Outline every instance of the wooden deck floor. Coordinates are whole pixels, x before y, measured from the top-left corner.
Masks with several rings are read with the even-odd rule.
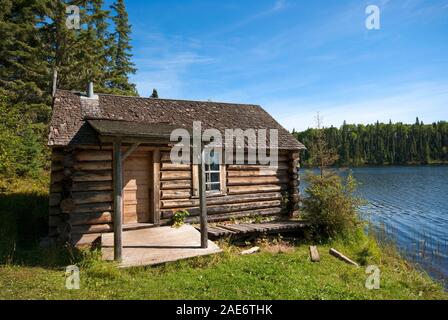
[[[227,224],[219,224],[212,226],[208,226],[209,236],[210,239],[216,239],[226,237],[233,237],[253,235],[262,234],[275,234],[280,233],[297,231],[302,229],[307,226],[307,223],[303,221],[272,221],[274,222],[258,223]]]
[[[190,225],[185,225],[180,228],[160,227],[137,230],[127,231],[123,232],[123,260],[118,267],[128,267],[152,265],[189,258],[197,256],[208,255],[221,252],[220,248],[214,243],[210,241],[207,249],[200,248],[200,232]],[[103,260],[113,260],[113,233],[102,235],[102,250]]]

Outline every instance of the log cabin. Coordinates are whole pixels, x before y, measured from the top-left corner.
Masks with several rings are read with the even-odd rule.
[[[191,214],[186,221],[199,222],[201,217],[210,222],[253,216],[293,215],[298,209],[299,196],[298,189],[299,180],[298,173],[299,151],[305,147],[258,105],[176,100],[132,97],[104,94],[94,94],[92,85],[86,93],[59,90],[55,91],[48,143],[51,148],[51,182],[50,191],[49,234],[52,239],[77,246],[94,243],[102,234],[114,232],[118,242],[121,231],[169,225],[175,212],[185,209]],[[201,121],[202,129],[215,128],[221,131],[228,129],[278,129],[278,165],[274,170],[258,163],[228,163],[212,166],[173,163],[170,159],[170,151],[174,144],[168,138],[174,128],[191,129],[193,121]],[[207,216],[201,215],[206,204]],[[201,201],[203,195],[205,204]]]

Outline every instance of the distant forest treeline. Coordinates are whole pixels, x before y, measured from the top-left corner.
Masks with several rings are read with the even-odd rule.
[[[335,165],[350,165],[354,166],[371,165],[392,165],[415,164],[448,163],[448,122],[442,121],[431,124],[424,124],[417,119],[413,125],[398,123],[378,123],[367,125],[356,125],[344,123],[340,128],[331,127],[323,129],[328,144],[340,156]],[[309,129],[302,132],[293,132],[294,136],[306,146],[308,150],[304,151],[302,155],[302,165],[312,165],[312,160],[311,156],[316,135],[317,129]]]

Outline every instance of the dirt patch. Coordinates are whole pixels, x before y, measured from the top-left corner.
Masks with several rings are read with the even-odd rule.
[[[281,242],[283,243],[279,243],[273,244],[273,243],[265,245],[262,248],[263,251],[268,252],[273,254],[284,253],[290,253],[294,251],[295,250],[294,246],[285,242]]]

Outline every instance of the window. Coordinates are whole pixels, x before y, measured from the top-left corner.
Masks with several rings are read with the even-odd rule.
[[[221,173],[219,161],[219,154],[217,153],[212,152],[209,156],[209,161],[206,161],[205,166],[205,177],[206,191],[209,192],[220,192],[221,190],[221,180],[220,182]]]
[[[207,196],[227,195],[227,183],[226,179],[227,177],[225,164],[219,164],[219,153],[214,155],[210,155],[214,158],[214,162],[210,161],[206,161],[204,165],[205,169],[205,178],[206,192]],[[199,165],[192,165],[192,182],[193,188],[192,197],[195,198],[199,197]],[[209,162],[210,165],[206,164]]]

